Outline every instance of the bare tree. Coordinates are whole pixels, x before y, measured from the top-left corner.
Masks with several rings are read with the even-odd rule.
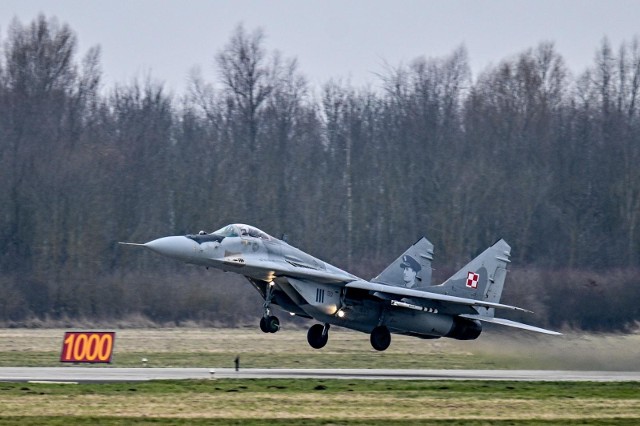
[[[216,60],[222,81],[228,91],[230,99],[241,114],[243,124],[247,131],[246,139],[249,149],[255,150],[257,148],[258,116],[259,110],[273,90],[273,85],[271,77],[272,70],[267,62],[267,55],[263,46],[264,34],[262,30],[258,29],[248,34],[241,24],[235,30],[227,46],[216,56]]]

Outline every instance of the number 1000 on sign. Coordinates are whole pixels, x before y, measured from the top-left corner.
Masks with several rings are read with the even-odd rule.
[[[65,362],[90,363],[110,363],[112,356],[115,337],[115,332],[66,332],[64,338],[60,361]]]

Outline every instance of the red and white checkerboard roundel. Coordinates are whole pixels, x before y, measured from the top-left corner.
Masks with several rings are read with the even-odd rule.
[[[474,289],[476,289],[478,285],[479,275],[479,274],[472,272],[468,272],[467,280],[466,283],[466,287]]]

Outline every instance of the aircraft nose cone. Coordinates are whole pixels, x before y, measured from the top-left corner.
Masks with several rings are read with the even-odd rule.
[[[144,246],[157,253],[165,256],[181,260],[188,260],[194,257],[197,246],[196,242],[184,236],[170,236],[161,238],[145,243]]]

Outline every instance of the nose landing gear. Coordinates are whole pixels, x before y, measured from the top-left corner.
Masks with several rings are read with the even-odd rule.
[[[260,323],[260,329],[265,333],[273,333],[277,332],[280,328],[280,323],[278,317],[268,315],[261,318]]]
[[[270,306],[273,296],[273,291],[274,283],[272,282],[267,284],[265,293],[265,301],[263,305],[264,311],[263,316],[260,321],[260,329],[265,333],[276,333],[280,328],[280,323],[279,319],[275,316],[270,315]]]

